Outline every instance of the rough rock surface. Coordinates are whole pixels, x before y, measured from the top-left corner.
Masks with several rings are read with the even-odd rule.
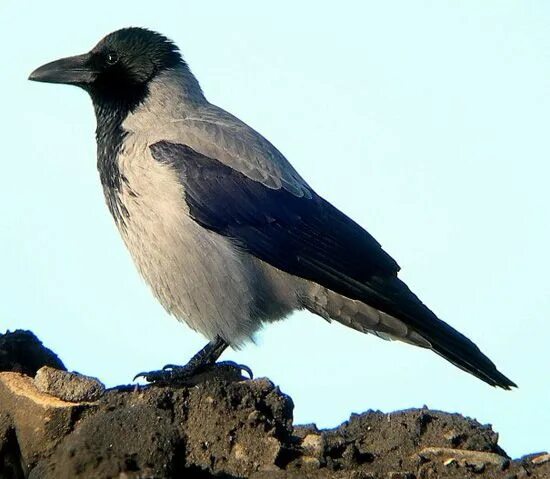
[[[105,393],[105,387],[98,379],[72,372],[64,371],[47,366],[43,366],[37,372],[34,378],[34,384],[39,391],[69,402],[92,402],[97,400]]]
[[[55,388],[39,390],[28,371],[36,372],[40,367],[35,361],[28,365],[17,351],[13,360],[8,352],[17,350],[6,336],[0,337],[0,398],[0,479],[101,478],[135,479],[156,478],[211,478],[295,479],[302,478],[398,479],[447,478],[550,478],[550,455],[541,453],[511,461],[497,444],[498,436],[491,428],[459,415],[424,409],[418,409],[388,413],[369,411],[352,417],[336,429],[319,431],[314,425],[294,426],[292,422],[293,402],[267,379],[211,378],[194,387],[118,387],[94,396],[95,401],[74,402],[61,399],[74,396],[74,387],[89,380],[71,372],[70,380],[57,381]],[[20,339],[26,337],[33,345],[40,344],[31,333],[18,332],[10,334],[23,349],[27,347]]]

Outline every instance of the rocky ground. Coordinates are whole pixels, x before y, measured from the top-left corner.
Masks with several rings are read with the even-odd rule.
[[[425,409],[414,409],[389,413],[370,411],[352,417],[335,429],[319,430],[313,425],[294,426],[292,419],[293,401],[267,379],[244,380],[233,373],[210,379],[194,387],[127,386],[106,390],[98,380],[65,371],[63,363],[30,332],[18,331],[0,336],[0,479],[147,478],[235,478],[272,479],[323,478],[378,479],[467,478],[550,478],[550,455],[541,452],[512,461],[497,444],[498,436],[491,428],[459,415]]]

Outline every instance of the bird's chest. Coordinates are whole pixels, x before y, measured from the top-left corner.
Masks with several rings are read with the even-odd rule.
[[[122,237],[140,273],[151,287],[155,295],[167,310],[178,317],[187,319],[195,329],[205,330],[198,322],[200,318],[216,316],[216,311],[229,310],[237,300],[241,301],[235,310],[242,310],[248,303],[249,292],[245,277],[247,267],[235,252],[231,243],[226,239],[201,227],[189,215],[183,188],[178,179],[177,172],[168,166],[157,162],[150,156],[148,148],[142,149],[125,149],[119,157],[117,166],[122,179],[118,190],[106,190],[107,203],[116,205],[114,217]],[[231,304],[223,297],[212,297],[217,292],[226,292]]]
[[[120,176],[119,187],[115,189],[104,188],[107,202],[122,237],[140,271],[148,281],[152,282],[168,274],[175,269],[185,255],[196,250],[201,241],[200,234],[194,222],[189,216],[184,197],[183,189],[177,178],[177,174],[168,167],[157,162],[150,156],[148,149],[126,148],[117,157],[117,169]]]

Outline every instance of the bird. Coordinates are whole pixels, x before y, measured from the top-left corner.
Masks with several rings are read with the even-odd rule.
[[[227,347],[238,348],[251,339],[262,325],[288,317],[293,311],[304,310],[362,332],[432,350],[457,367],[489,384],[506,390],[516,387],[472,341],[442,320],[419,299],[398,276],[400,266],[365,229],[316,193],[273,144],[237,117],[208,101],[176,44],[160,33],[141,27],[127,27],[108,34],[87,53],[50,62],[34,70],[28,78],[33,81],[74,85],[89,93],[96,113],[97,166],[107,206],[138,271],[167,312],[207,338],[209,342],[183,366],[174,365],[138,374],[150,383],[185,382],[224,363],[218,359]]]

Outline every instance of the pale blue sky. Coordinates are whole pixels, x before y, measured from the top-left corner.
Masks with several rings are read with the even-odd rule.
[[[549,372],[550,300],[548,243],[550,239],[548,179],[550,151],[550,3],[545,1],[484,1],[292,2],[222,1],[92,2],[0,0],[1,89],[3,150],[0,195],[1,329],[30,328],[62,357],[69,368],[100,377],[109,385],[129,382],[136,372],[187,360],[205,340],[163,312],[137,274],[105,206],[95,166],[94,116],[88,95],[74,87],[35,84],[25,80],[32,69],[48,61],[88,50],[104,35],[124,26],[147,26],[175,39],[211,101],[229,110],[267,136],[320,193],[367,228],[402,265],[402,278],[443,318],[475,341],[521,388],[511,393],[493,389],[429,352],[359,334],[305,313],[264,329],[253,346],[223,356],[250,365],[257,376],[268,376],[295,399],[295,420],[333,427],[354,412],[427,406],[462,413],[495,426],[504,448],[513,456],[550,448],[550,376]]]

